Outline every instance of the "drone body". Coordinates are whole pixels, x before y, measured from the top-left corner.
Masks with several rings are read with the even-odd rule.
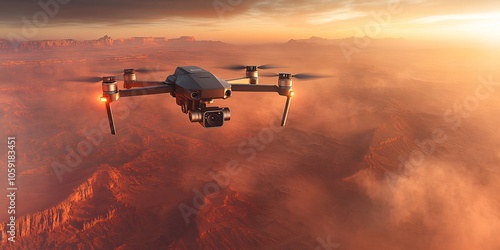
[[[183,67],[178,67],[173,75],[169,76],[166,81],[168,83],[172,83],[176,85],[175,96],[183,96],[186,100],[196,101],[209,102],[215,99],[225,99],[231,96],[231,85],[207,71],[196,66],[187,66]]]
[[[292,97],[294,93],[292,90],[292,77],[301,78],[310,78],[313,76],[304,74],[294,75],[290,73],[282,73],[272,76],[278,76],[278,85],[266,85],[258,84],[258,69],[272,68],[273,67],[264,65],[262,66],[237,66],[229,69],[246,69],[246,77],[229,80],[224,80],[201,68],[196,66],[189,66],[177,67],[173,75],[168,76],[165,81],[138,81],[135,74],[136,70],[132,69],[125,69],[123,74],[124,80],[123,84],[124,90],[119,90],[117,84],[116,78],[111,76],[102,78],[102,83],[103,95],[100,99],[105,102],[112,135],[116,133],[110,103],[124,97],[169,93],[172,97],[176,98],[176,104],[180,106],[182,112],[188,114],[190,122],[198,122],[205,128],[222,127],[225,121],[229,121],[231,117],[229,108],[209,107],[207,105],[211,104],[217,99],[226,99],[230,97],[234,91],[251,92],[273,92],[287,97],[287,99],[281,124],[281,126],[285,126]]]
[[[206,104],[213,103],[214,99],[225,99],[230,97],[232,93],[230,84],[207,71],[201,68],[194,66],[187,66],[185,67],[178,67],[173,75],[169,76],[166,81],[167,84],[174,84],[175,90],[172,94],[176,99],[176,103],[180,106],[183,113],[188,113],[191,122],[200,122],[201,125],[207,128],[214,127],[219,127],[223,125],[224,121],[230,121],[230,112],[228,108],[211,107],[207,109]]]

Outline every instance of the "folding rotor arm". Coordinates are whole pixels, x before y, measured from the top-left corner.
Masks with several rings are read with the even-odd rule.
[[[250,92],[272,92],[277,93],[282,96],[286,96],[287,98],[285,106],[281,123],[281,126],[286,126],[287,119],[291,104],[291,100],[294,94],[292,87],[292,75],[287,73],[279,74],[279,80],[278,85],[272,85],[250,84],[231,84],[231,91]]]
[[[111,102],[116,101],[121,97],[127,97],[147,95],[170,93],[173,93],[175,89],[174,86],[165,82],[139,81],[132,81],[125,78],[124,87],[128,89],[122,90],[118,90],[117,82],[115,77],[103,77],[102,84],[103,94],[101,98],[101,101],[105,102],[106,109],[109,122],[110,126],[111,134],[115,135],[116,133],[112,111],[110,104]]]

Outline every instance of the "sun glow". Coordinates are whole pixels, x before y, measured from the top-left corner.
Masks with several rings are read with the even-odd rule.
[[[417,19],[412,21],[413,24],[423,25],[422,28],[432,30],[444,37],[451,38],[455,38],[463,40],[471,40],[488,44],[498,46],[498,41],[500,41],[500,12],[494,12],[492,13],[477,13],[471,14],[449,15],[431,16]]]

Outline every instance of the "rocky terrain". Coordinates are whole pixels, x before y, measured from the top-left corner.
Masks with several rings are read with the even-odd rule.
[[[496,233],[500,230],[500,205],[499,136],[497,130],[500,97],[497,88],[500,73],[494,60],[499,52],[484,53],[484,47],[471,52],[449,49],[407,50],[400,47],[398,53],[387,54],[377,46],[367,48],[347,61],[339,47],[321,38],[311,38],[306,51],[302,41],[256,46],[240,46],[210,41],[196,41],[193,37],[112,39],[107,36],[94,41],[41,41],[21,43],[17,52],[8,47],[8,41],[2,41],[0,85],[0,129],[2,136],[16,135],[18,139],[18,197],[16,243],[7,242],[5,223],[0,226],[1,249],[377,249],[497,249],[500,243]],[[214,105],[231,107],[232,119],[221,128],[210,130],[189,122],[169,95],[122,99],[113,104],[118,135],[109,135],[104,107],[99,101],[101,85],[78,82],[70,78],[100,75],[102,71],[133,67],[159,68],[167,72],[137,75],[143,79],[163,79],[179,65],[198,65],[225,79],[241,76],[244,72],[226,71],[219,66],[236,63],[257,64],[285,62],[293,73],[313,72],[337,76],[311,81],[294,81],[295,95],[287,127],[277,128],[284,101],[279,95],[238,93],[226,101],[217,101]],[[274,84],[277,79],[261,77],[262,82]],[[478,86],[488,86],[482,90],[483,97],[477,97]],[[0,207],[7,208],[7,199],[0,199]],[[2,212],[0,220],[7,221],[7,214]],[[6,164],[3,159],[0,165],[4,173]],[[0,188],[6,189],[6,182],[0,182]]]
[[[142,37],[122,38],[114,39],[106,35],[96,40],[85,40],[81,41],[72,39],[54,40],[16,41],[11,41],[7,39],[0,39],[0,51],[8,52],[11,51],[28,51],[43,50],[66,49],[75,49],[80,50],[98,48],[105,49],[125,47],[124,48],[143,46],[141,47],[159,46],[165,46],[169,45],[174,46],[184,45],[189,45],[193,43],[218,44],[222,44],[222,42],[208,41],[197,41],[193,36],[183,36],[178,38],[154,37]]]

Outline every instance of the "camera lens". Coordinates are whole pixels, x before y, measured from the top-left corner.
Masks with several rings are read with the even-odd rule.
[[[208,125],[212,126],[213,127],[220,126],[222,119],[222,114],[219,112],[209,112],[211,113],[207,113],[206,122],[207,120]]]
[[[229,120],[230,119],[229,108],[209,107],[202,110],[203,114],[202,116],[203,120],[201,123],[203,127],[208,128],[220,127],[224,125],[224,122]]]

